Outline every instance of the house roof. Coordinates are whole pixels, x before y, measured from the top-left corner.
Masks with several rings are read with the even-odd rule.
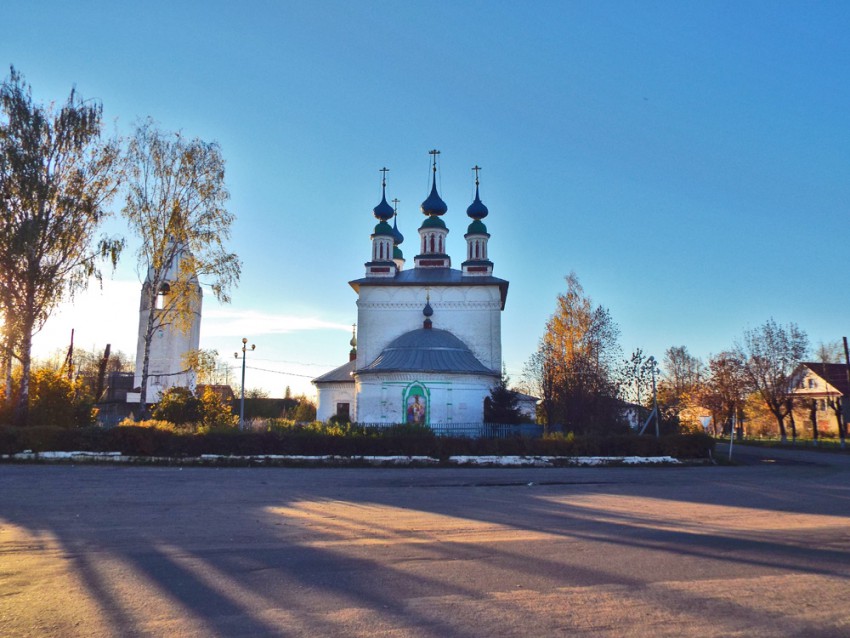
[[[414,286],[430,285],[434,286],[497,285],[500,289],[502,308],[504,310],[509,282],[500,278],[489,276],[464,276],[462,271],[450,268],[414,268],[402,271],[392,278],[374,277],[367,277],[351,281],[349,285],[358,293],[361,286]]]
[[[355,371],[356,360],[352,360],[312,380],[313,384],[340,382],[346,382],[355,383],[351,375]]]
[[[850,395],[850,384],[847,377],[847,368],[846,364],[813,362],[804,362],[800,364],[806,367],[813,373],[826,381],[845,396]]]
[[[196,395],[202,395],[205,390],[209,389],[224,400],[233,400],[235,397],[232,387],[230,385],[222,384],[198,384],[196,388]]]
[[[424,372],[478,374],[498,377],[498,373],[484,366],[461,340],[449,332],[444,330],[420,328],[404,334],[392,341],[372,363],[356,372],[357,374],[387,372]]]

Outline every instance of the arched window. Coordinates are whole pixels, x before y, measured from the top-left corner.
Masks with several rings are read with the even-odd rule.
[[[435,252],[435,239],[434,234],[430,234],[430,252],[433,253]]]
[[[475,259],[478,259],[479,257],[479,242],[477,241],[474,242],[475,246]]]
[[[170,285],[167,283],[162,283],[157,294],[155,306],[157,310],[163,310],[166,306],[167,296],[170,292]]]

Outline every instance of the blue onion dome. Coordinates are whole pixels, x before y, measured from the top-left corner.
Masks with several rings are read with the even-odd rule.
[[[394,242],[394,245],[398,246],[403,243],[404,237],[397,227],[397,213],[394,217],[394,221],[392,229]]]
[[[475,198],[472,204],[467,209],[467,216],[476,220],[480,220],[486,217],[489,213],[488,209],[481,201],[479,195],[479,188],[476,179],[476,187]]]
[[[421,228],[435,228],[446,229],[445,223],[440,217],[434,216],[429,216],[422,224]]]
[[[373,210],[374,216],[378,219],[385,222],[394,216],[395,212],[391,205],[387,202],[385,194],[385,181],[382,186],[382,200]]]
[[[423,310],[423,314],[426,318],[430,318],[434,313],[432,306],[430,305],[430,301],[426,301],[426,304]]]
[[[392,237],[393,233],[392,229],[386,221],[382,220],[375,226],[373,236],[388,236]]]
[[[476,219],[468,226],[467,234],[471,235],[475,234],[484,235],[488,235],[487,229],[483,222],[480,221],[480,219]]]
[[[421,210],[425,215],[432,216],[441,216],[447,212],[447,206],[437,193],[436,184],[436,177],[433,178],[431,193],[421,205]]]
[[[393,249],[393,259],[404,259],[403,252],[396,245]]]

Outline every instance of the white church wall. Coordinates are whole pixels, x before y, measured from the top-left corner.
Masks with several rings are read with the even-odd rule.
[[[318,391],[317,420],[322,421],[326,421],[337,414],[337,403],[348,403],[350,411],[350,418],[356,421],[355,410],[355,384],[352,382],[341,382],[337,383],[324,383],[318,386]]]
[[[398,373],[381,375],[365,374],[356,376],[356,387],[358,395],[356,420],[361,423],[402,423],[407,421],[406,408],[406,399],[412,386],[421,386],[427,399],[427,423],[479,423],[483,421],[483,404],[496,378],[474,375],[447,375]]]
[[[492,370],[499,371],[501,367],[501,294],[497,285],[423,286],[361,286],[358,302],[358,340],[357,369],[365,367],[374,361],[392,340],[408,332],[422,327],[424,318],[422,311],[429,293],[431,306],[434,310],[433,327],[451,332],[465,343],[480,362]]]

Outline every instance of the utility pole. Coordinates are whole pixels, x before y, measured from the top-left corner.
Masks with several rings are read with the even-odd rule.
[[[643,435],[651,420],[655,419],[655,426],[656,438],[660,438],[660,425],[659,412],[657,398],[656,371],[656,360],[651,356],[647,362],[651,364],[652,380],[653,404],[653,409],[644,423],[638,435]]]
[[[839,427],[840,447],[844,450],[846,443],[845,444],[847,424],[850,419],[850,396],[846,396],[841,397],[843,414],[843,427],[840,421],[838,425]],[[848,340],[846,336],[843,339],[843,343],[845,355],[846,372],[848,381],[848,386],[850,386],[850,349],[848,349]]]
[[[244,409],[245,387],[246,355],[248,350],[247,345],[247,338],[242,338],[242,373],[241,396],[240,406],[239,427],[240,432],[244,429]],[[255,350],[256,346],[253,343],[250,348],[251,351]],[[237,351],[234,355],[237,360],[240,357]]]

